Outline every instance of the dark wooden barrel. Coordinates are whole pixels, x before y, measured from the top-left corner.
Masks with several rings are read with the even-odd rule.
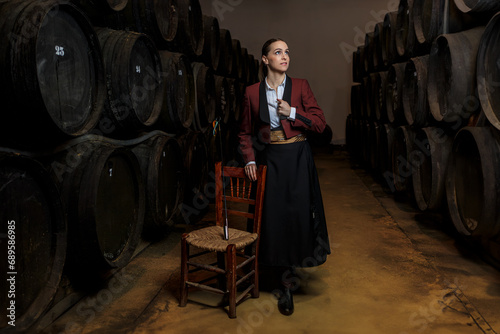
[[[0,254],[4,263],[1,274],[0,287],[3,295],[0,301],[3,315],[0,320],[0,330],[7,328],[15,329],[18,333],[25,332],[40,317],[54,298],[62,274],[66,256],[67,234],[66,221],[59,193],[50,177],[41,164],[30,158],[15,154],[0,153],[0,212],[1,222],[0,233],[2,237],[0,244]],[[6,308],[10,307],[10,301],[15,301],[15,328],[7,324],[13,319],[7,317],[12,313]],[[15,276],[15,296],[9,296],[10,284],[8,280],[11,276]]]
[[[246,84],[249,83],[249,74],[250,76],[249,67],[249,56],[248,49],[242,46],[241,51],[241,60],[240,64],[241,68],[241,76],[240,78],[241,82]]]
[[[83,8],[86,12],[88,11],[92,14],[98,15],[98,13],[103,11],[108,12],[118,12],[124,9],[130,0],[70,0],[74,3]]]
[[[205,186],[208,181],[208,154],[205,134],[195,131],[190,131],[178,138],[182,151],[185,176],[183,200],[180,209],[180,211],[176,217],[176,221],[188,223],[196,220],[200,215],[208,210],[208,201]]]
[[[112,133],[123,135],[129,135],[153,125],[158,120],[164,100],[164,83],[161,77],[162,69],[160,55],[153,42],[149,37],[143,34],[102,28],[97,30],[103,54],[107,78],[108,96],[100,124],[106,123],[106,127],[100,126],[102,132],[106,134],[107,129]]]
[[[154,40],[158,48],[162,48],[172,43],[177,36],[180,24],[179,4],[179,0],[165,0],[161,1],[151,0],[129,0],[129,2],[123,11],[117,26],[112,25],[109,27],[120,29],[128,29],[148,35]],[[111,24],[115,21],[110,20],[106,20]]]
[[[204,39],[204,45],[202,54],[201,59],[206,65],[210,67],[215,71],[216,71],[219,64],[220,60],[221,49],[220,44],[221,37],[219,23],[218,19],[212,16],[203,15]]]
[[[239,79],[242,77],[242,53],[241,48],[242,48],[240,40],[232,38],[232,68],[230,72],[231,76],[236,78]]]
[[[414,143],[414,152],[412,164],[413,166],[413,183],[414,195],[418,208],[423,211],[440,209],[445,200],[445,180],[447,169],[449,159],[453,142],[453,137],[447,134],[442,128],[434,127],[427,127],[417,131]]]
[[[182,200],[183,193],[184,171],[183,157],[181,149],[177,139],[170,135],[163,134],[159,134],[136,146],[132,150],[139,162],[146,192],[146,207],[144,223],[144,234],[150,236],[154,236],[155,232],[160,231],[165,227],[173,225],[173,219]]]
[[[363,56],[364,50],[364,45],[360,46],[358,46],[354,52],[353,51],[352,62],[352,79],[354,83],[361,83],[364,75],[364,60]]]
[[[382,61],[385,68],[389,68],[391,64],[397,61],[398,55],[396,46],[397,18],[397,11],[387,13],[384,17],[382,33],[382,44],[383,42],[382,51]]]
[[[230,113],[231,113],[229,101],[229,84],[227,78],[223,76],[216,75],[214,76],[215,82],[215,90],[216,112],[215,114],[216,118],[224,124],[227,124],[230,118]]]
[[[392,162],[392,155],[393,147],[394,133],[396,128],[390,124],[381,124],[378,132],[379,136],[378,141],[379,171],[382,177],[389,187],[389,188],[394,189]]]
[[[250,54],[249,55],[249,73],[248,80],[249,80],[247,84],[249,85],[259,82],[258,77],[259,62],[256,60],[254,55]]]
[[[362,117],[363,111],[362,113],[362,108],[364,104],[363,93],[363,86],[359,84],[355,84],[351,86],[350,105],[351,113],[353,116],[358,118]]]
[[[324,130],[324,131],[320,133],[310,131],[307,135],[307,139],[312,147],[324,147],[328,146],[331,142],[333,137],[333,133],[331,128],[327,123]]]
[[[413,190],[412,175],[414,171],[412,163],[413,157],[416,153],[414,149],[415,130],[408,126],[401,126],[395,129],[393,142],[392,161],[392,168],[394,179],[394,187],[396,191],[410,194]]]
[[[500,187],[500,145],[493,133],[493,129],[486,127],[465,127],[458,132],[454,140],[446,182],[446,192],[450,216],[458,232],[466,236],[472,236],[495,237],[500,231],[500,220],[499,213],[500,197],[497,192]]]
[[[398,14],[396,24],[396,46],[398,54],[401,57],[407,58],[413,56],[413,47],[415,44],[415,34],[413,22],[413,15],[412,15],[414,0],[400,0],[398,8]]]
[[[386,66],[384,65],[382,51],[384,45],[383,34],[383,22],[378,22],[380,23],[377,23],[374,29],[373,42],[373,63],[374,71],[382,71]]]
[[[204,131],[210,127],[215,118],[216,108],[216,93],[215,80],[213,70],[202,63],[194,62],[196,63],[192,63],[193,72],[195,87],[195,99],[196,99],[193,123],[192,125],[195,131]]]
[[[228,78],[229,90],[229,102],[231,110],[231,115],[230,120],[235,124],[239,122],[240,118],[243,99],[244,93],[245,88],[243,84],[237,79]]]
[[[429,55],[412,58],[407,62],[405,69],[403,91],[403,105],[404,113],[407,124],[416,127],[422,127],[426,126],[431,118],[427,95],[427,81],[428,76],[427,71],[428,69]]]
[[[374,32],[372,31],[367,33],[366,32],[365,38],[364,51],[365,49],[364,66],[364,72],[368,74],[374,71],[374,61],[373,63],[374,57]]]
[[[498,45],[498,41],[500,37],[500,14],[496,14],[489,22],[481,38],[477,56],[477,71],[476,75],[478,94],[482,109],[491,124],[498,129],[500,129],[500,97],[498,93],[500,78],[500,74],[498,70],[498,60],[500,56]]]
[[[420,46],[423,49],[429,50],[431,45],[434,40],[440,33],[442,19],[444,7],[443,9],[444,1],[428,0],[414,0],[412,13],[413,17],[413,22],[416,41]]]
[[[27,147],[40,146],[63,137],[82,135],[94,127],[102,111],[106,92],[102,59],[97,36],[85,16],[72,4],[62,4],[57,1],[11,1],[0,4],[0,97],[4,111],[0,127],[0,142]]]
[[[370,157],[369,164],[372,170],[379,170],[380,165],[379,146],[379,140],[380,136],[379,132],[382,130],[380,124],[374,121],[369,123],[368,128],[368,137],[367,135],[368,143],[368,150],[370,151],[369,156]]]
[[[352,155],[353,155],[355,148],[355,135],[354,122],[354,118],[355,116],[351,113],[346,117],[345,130],[345,142],[347,150],[351,156]]]
[[[428,80],[428,96],[430,109],[433,117],[436,121],[451,122],[461,122],[461,120],[468,120],[472,114],[478,112],[480,105],[476,96],[476,56],[478,52],[479,43],[485,27],[478,27],[467,31],[451,34],[440,35],[434,42],[431,49],[429,61]]]
[[[458,9],[464,13],[481,13],[486,12],[495,13],[500,10],[500,2],[496,0],[453,0]]]
[[[230,75],[233,65],[233,58],[232,39],[230,31],[226,29],[220,29],[220,52],[219,63],[217,67],[217,74],[221,75],[226,76]]]
[[[361,141],[360,139],[361,151],[361,161],[367,168],[371,168],[371,153],[372,153],[370,145],[370,139],[371,121],[364,119],[360,121],[360,135]]]
[[[164,95],[165,97],[158,123],[158,126],[163,130],[174,133],[181,132],[189,128],[193,122],[195,103],[195,93],[194,78],[191,63],[184,54],[177,53],[173,53],[166,51],[160,51],[160,55],[162,63],[164,87]]]
[[[388,71],[387,78],[386,100],[387,112],[387,117],[389,122],[398,125],[405,124],[404,110],[403,105],[404,70],[405,72],[406,62],[396,63],[391,66]]]
[[[199,0],[177,0],[177,5],[176,7],[179,19],[178,28],[175,41],[174,42],[174,48],[178,51],[184,53],[193,59],[202,55],[204,46],[204,27],[203,16]]]
[[[377,73],[375,80],[375,86],[378,89],[373,93],[377,100],[378,106],[375,111],[375,119],[380,122],[386,122],[388,118],[387,117],[387,98],[386,94],[387,88],[387,79],[388,71],[382,71]]]
[[[92,139],[81,138],[73,144],[68,144],[66,149],[56,154],[51,161],[47,162],[54,179],[58,181],[68,222],[68,260],[66,267],[71,278],[78,282],[86,277],[94,278],[111,269],[125,266],[131,258],[137,246],[142,230],[145,211],[145,192],[138,160],[129,149],[104,142],[102,137],[91,136]]]
[[[363,93],[363,100],[362,102],[364,106],[362,109],[363,113],[362,116],[366,119],[372,119],[372,99],[371,101],[372,90],[371,85],[372,87],[372,82],[371,77],[368,75],[363,78],[363,84],[362,82],[363,88],[362,87]]]

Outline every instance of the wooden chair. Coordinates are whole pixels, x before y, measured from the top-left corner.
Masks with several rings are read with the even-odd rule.
[[[216,179],[216,225],[204,228],[183,234],[181,241],[181,288],[179,305],[183,307],[187,305],[189,287],[193,287],[223,295],[229,306],[228,314],[230,318],[236,318],[236,306],[250,293],[253,298],[258,298],[259,294],[258,273],[258,251],[260,230],[267,166],[259,166],[257,174],[258,180],[252,183],[245,175],[244,168],[232,167],[224,167],[222,176],[222,164],[218,162],[215,169]],[[248,232],[242,229],[228,228],[229,239],[224,241],[224,223],[226,218],[224,201],[226,201],[229,225],[232,226],[229,216],[237,216],[253,219],[253,232]],[[213,252],[217,253],[217,262],[210,264],[195,262],[191,259]],[[202,270],[208,271],[216,274],[195,282],[188,280],[193,273]],[[237,296],[237,287],[244,282],[249,282],[249,286]],[[198,253],[190,254],[191,245],[197,249]],[[254,206],[253,213],[249,213],[248,206],[243,204]],[[207,285],[209,281],[213,282],[216,278],[217,286]],[[245,206],[240,212],[233,206]],[[225,197],[223,193],[223,182],[226,186]]]

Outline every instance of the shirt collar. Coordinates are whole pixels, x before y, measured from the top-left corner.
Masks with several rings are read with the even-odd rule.
[[[282,87],[284,88],[286,84],[287,76],[285,75],[283,82],[277,87]],[[271,88],[267,81],[267,75],[265,79],[266,87],[269,90],[273,90],[273,88]]]

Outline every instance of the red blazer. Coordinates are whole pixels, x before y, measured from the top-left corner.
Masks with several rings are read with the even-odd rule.
[[[255,151],[263,150],[270,141],[270,127],[269,112],[266,94],[266,84],[264,81],[247,87],[244,98],[242,116],[238,135],[240,144],[239,149],[243,157],[245,164],[251,161],[255,161]],[[296,108],[296,116],[294,121],[290,121],[286,117],[282,116],[280,120],[287,139],[309,130],[320,133],[324,130],[326,123],[323,112],[319,107],[307,80],[287,77],[283,98],[290,106]]]

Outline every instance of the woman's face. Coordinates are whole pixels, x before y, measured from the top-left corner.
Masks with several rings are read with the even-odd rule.
[[[288,46],[285,42],[281,41],[276,41],[270,45],[269,51],[267,55],[262,56],[262,59],[265,64],[268,65],[268,70],[270,71],[282,73],[286,72],[289,66],[290,59]]]

